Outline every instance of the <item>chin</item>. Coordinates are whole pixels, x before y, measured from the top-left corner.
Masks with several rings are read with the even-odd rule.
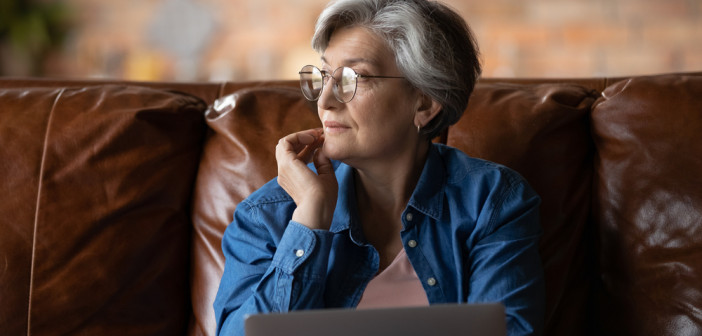
[[[343,161],[348,158],[348,151],[341,147],[333,144],[327,143],[325,141],[325,143],[322,149],[325,156],[326,156],[330,159],[339,161]]]
[[[335,160],[341,160],[342,157],[337,149],[336,151],[333,146],[329,146],[325,144],[322,150],[323,150],[324,155],[330,159]]]

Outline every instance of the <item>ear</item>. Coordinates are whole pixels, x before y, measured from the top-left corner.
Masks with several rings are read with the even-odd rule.
[[[423,128],[430,123],[433,118],[436,117],[443,108],[443,106],[432,98],[425,94],[420,94],[418,101],[414,120],[414,124]]]

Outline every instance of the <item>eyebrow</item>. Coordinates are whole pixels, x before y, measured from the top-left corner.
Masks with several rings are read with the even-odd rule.
[[[365,58],[350,58],[352,59],[347,59],[343,61],[344,66],[355,65],[360,63],[364,63],[373,66],[378,66],[377,62],[375,62]],[[325,57],[321,55],[321,61],[325,63],[328,63]]]

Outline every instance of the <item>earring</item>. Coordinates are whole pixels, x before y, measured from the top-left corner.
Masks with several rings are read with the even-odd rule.
[[[421,125],[419,124],[415,125],[417,126],[417,133],[420,133],[421,129]]]

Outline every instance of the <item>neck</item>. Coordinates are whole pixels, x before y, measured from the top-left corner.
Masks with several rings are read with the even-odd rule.
[[[416,149],[403,155],[394,156],[385,160],[361,167],[356,167],[355,185],[359,209],[375,214],[383,213],[391,218],[398,218],[408,203],[420,176],[429,151],[430,143],[422,141]]]

